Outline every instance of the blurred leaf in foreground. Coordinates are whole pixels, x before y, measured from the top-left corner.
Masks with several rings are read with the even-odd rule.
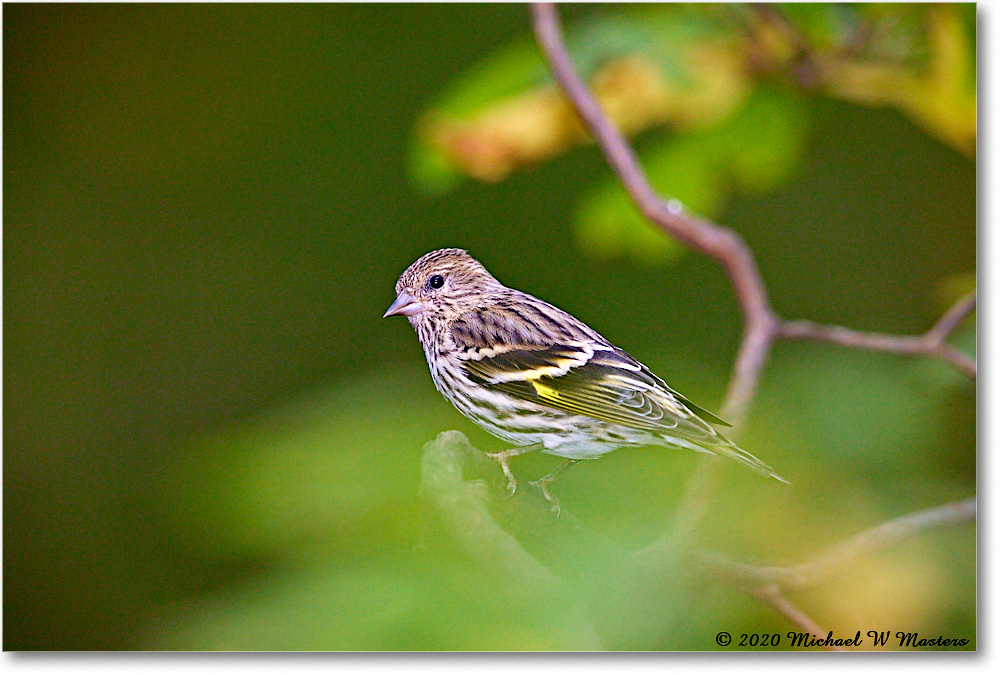
[[[528,482],[507,500],[495,465],[484,459],[497,483],[447,464],[437,474],[451,483],[435,493],[428,481],[428,451],[420,452],[424,439],[455,437],[474,455],[462,433],[437,433],[458,418],[431,389],[421,368],[372,375],[330,393],[308,398],[233,431],[197,443],[164,484],[161,499],[173,544],[192,557],[244,569],[244,578],[212,593],[176,603],[148,629],[145,647],[183,649],[498,650],[712,649],[710,623],[747,620],[738,592],[689,585],[688,572],[664,558],[659,566],[627,568],[632,553],[669,530],[693,456],[647,448],[623,449],[571,472],[556,487],[567,511],[557,519]],[[967,486],[947,464],[964,462],[937,451],[948,426],[942,400],[968,387],[968,382],[937,382],[926,367],[942,364],[812,345],[789,345],[779,353],[745,442],[795,478],[794,487],[766,481],[737,467],[724,467],[727,489],[717,494],[700,539],[711,549],[748,559],[798,560],[883,519],[966,493]],[[960,621],[961,604],[949,605],[943,618],[933,611],[949,598],[951,538],[944,535],[851,567],[851,583],[824,584],[806,597],[842,632],[857,622],[850,609],[860,605],[880,618],[935,629],[944,621]],[[511,582],[512,568],[482,537],[504,538],[534,567],[561,580],[547,591],[544,583]],[[873,597],[868,585],[887,574],[898,581]],[[450,509],[453,517],[466,518],[465,542],[442,513]],[[756,628],[782,629],[782,618],[765,613]],[[457,484],[467,500],[456,501]]]

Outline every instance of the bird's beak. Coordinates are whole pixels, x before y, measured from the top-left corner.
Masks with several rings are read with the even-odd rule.
[[[403,290],[398,296],[385,313],[382,318],[397,315],[411,316],[424,311],[425,306],[417,299]]]

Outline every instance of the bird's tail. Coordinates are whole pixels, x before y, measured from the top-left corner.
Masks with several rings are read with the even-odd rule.
[[[770,477],[786,484],[791,484],[790,482],[775,472],[770,466],[750,453],[741,448],[724,436],[717,433],[709,438],[689,439],[680,439],[676,437],[669,437],[668,442],[686,447],[701,452],[706,452],[730,458],[766,477]]]
[[[767,464],[755,456],[739,447],[723,436],[719,435],[717,444],[710,450],[714,453],[728,457],[746,466],[752,470],[766,477],[772,477],[783,483],[790,485],[790,482],[778,474]]]

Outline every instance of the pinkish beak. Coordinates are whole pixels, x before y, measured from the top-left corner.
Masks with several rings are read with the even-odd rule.
[[[383,318],[396,315],[412,316],[425,310],[425,306],[416,298],[403,291],[390,306],[383,316]]]

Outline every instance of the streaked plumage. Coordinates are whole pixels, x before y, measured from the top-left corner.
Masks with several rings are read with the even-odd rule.
[[[483,266],[461,249],[441,249],[422,256],[403,273],[396,285],[397,299],[384,316],[406,315],[421,341],[436,388],[462,413],[490,433],[519,446],[539,445],[543,452],[571,459],[593,458],[627,445],[656,445],[685,448],[731,457],[761,474],[781,479],[771,468],[718,433],[710,424],[729,425],[680,395],[639,362],[571,315],[526,293],[502,286]]]

